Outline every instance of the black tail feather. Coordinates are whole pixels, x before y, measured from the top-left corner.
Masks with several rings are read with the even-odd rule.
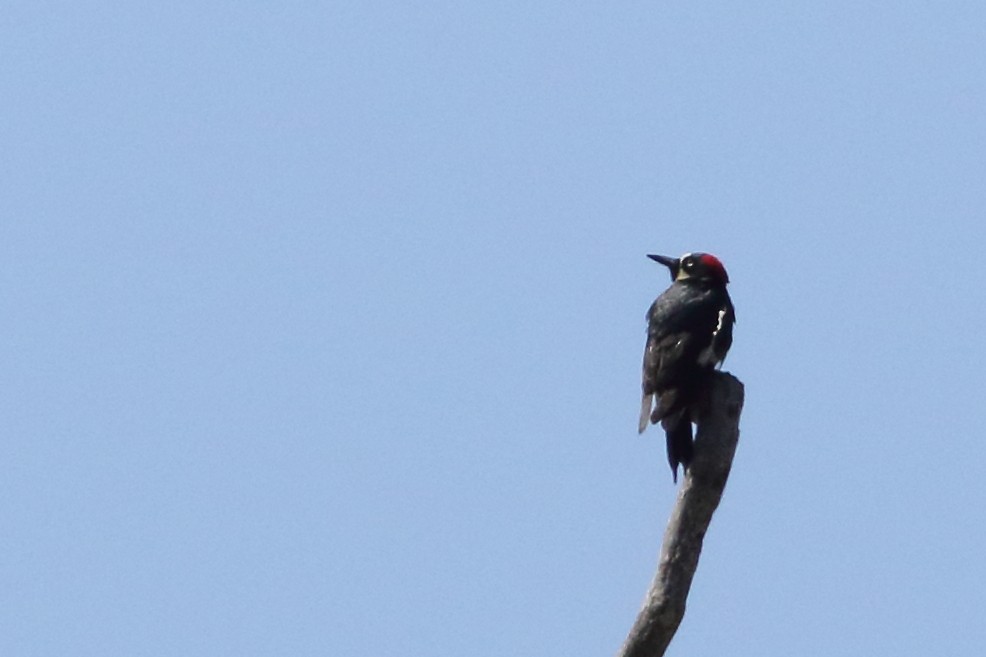
[[[661,422],[666,434],[668,461],[673,474],[673,480],[677,483],[677,468],[680,463],[683,467],[683,471],[686,472],[693,458],[693,437],[691,420],[686,408],[666,417]]]

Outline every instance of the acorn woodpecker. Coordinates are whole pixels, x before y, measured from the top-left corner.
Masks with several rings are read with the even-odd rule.
[[[693,457],[692,419],[690,408],[698,399],[712,372],[723,361],[732,342],[732,330],[735,319],[734,309],[726,288],[729,279],[721,262],[713,255],[702,253],[688,253],[676,259],[657,255],[647,256],[670,269],[672,284],[654,302],[647,313],[648,331],[643,361],[642,401],[638,432],[643,433],[649,423],[661,422],[666,433],[668,460],[676,483],[678,464],[686,471]]]

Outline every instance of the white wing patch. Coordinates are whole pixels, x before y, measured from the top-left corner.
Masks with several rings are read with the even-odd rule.
[[[717,324],[716,328],[713,333],[713,339],[723,327],[723,321],[725,317],[726,313],[726,309],[721,309],[718,314]]]
[[[718,312],[717,324],[712,336],[712,340],[707,348],[703,350],[699,357],[699,363],[705,366],[716,364],[720,366],[722,361],[718,359],[717,355],[714,348],[715,338],[722,329],[724,320],[727,312],[724,308]]]

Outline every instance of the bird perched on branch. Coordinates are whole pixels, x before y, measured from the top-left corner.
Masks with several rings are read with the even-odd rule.
[[[693,444],[691,406],[697,401],[715,368],[722,363],[732,343],[732,330],[735,319],[734,309],[726,288],[729,281],[725,268],[715,256],[704,253],[688,253],[677,259],[658,255],[647,256],[670,269],[672,284],[654,302],[647,313],[648,331],[643,361],[642,399],[639,432],[643,433],[649,423],[661,423],[666,433],[668,460],[676,483],[678,464],[686,471],[692,460]]]

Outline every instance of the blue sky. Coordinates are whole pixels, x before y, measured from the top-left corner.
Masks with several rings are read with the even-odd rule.
[[[986,8],[974,2],[531,3],[11,3],[0,20],[0,167],[0,450],[0,654],[13,655],[612,655],[625,637],[649,583],[674,493],[658,433],[635,434],[645,310],[668,278],[645,254],[713,251],[726,263],[739,319],[727,368],[748,386],[741,441],[724,500],[710,530],[686,617],[669,655],[980,654],[986,635],[982,382],[986,145]]]

